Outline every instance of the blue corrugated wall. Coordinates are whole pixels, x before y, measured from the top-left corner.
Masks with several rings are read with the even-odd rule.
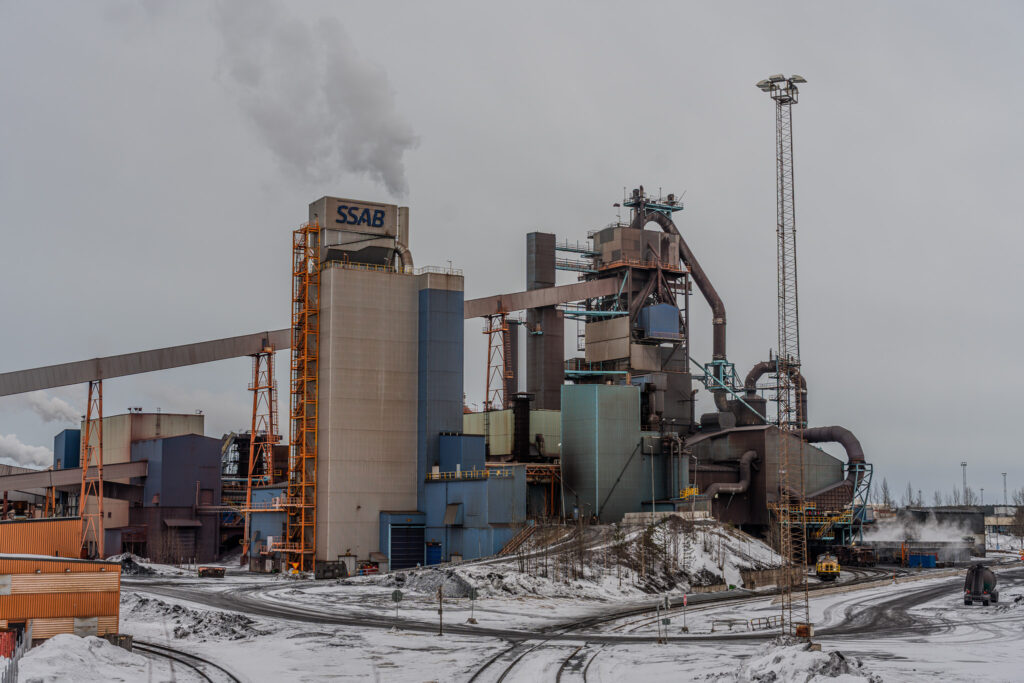
[[[73,469],[79,467],[80,459],[80,452],[81,430],[77,429],[65,429],[55,436],[54,440],[53,459],[54,459],[53,466],[56,469]]]
[[[441,559],[446,562],[453,553],[462,555],[464,561],[494,554],[511,538],[526,521],[526,479],[525,466],[508,467],[513,476],[494,476],[484,479],[428,482],[425,487],[423,506],[426,513],[426,528],[425,541],[438,543],[442,545]],[[453,525],[444,525],[445,510],[450,503],[460,506]]]
[[[424,289],[419,291],[418,400],[418,442],[417,451],[418,501],[424,501],[424,481],[432,466],[439,464],[439,432],[460,432],[462,427],[464,304],[463,291]]]
[[[251,514],[250,521],[250,553],[254,552],[256,543],[264,545],[268,536],[281,538],[285,532],[286,522],[286,516],[284,512],[256,512]],[[272,498],[283,496],[285,492],[285,487],[253,488],[253,504],[269,503]]]

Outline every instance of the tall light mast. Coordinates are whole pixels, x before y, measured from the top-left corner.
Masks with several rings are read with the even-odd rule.
[[[807,546],[806,507],[804,499],[803,430],[805,426],[799,419],[801,397],[795,377],[800,373],[799,317],[798,297],[792,125],[792,106],[798,102],[798,84],[807,83],[803,77],[796,75],[787,77],[777,73],[757,83],[757,87],[770,95],[776,106],[777,233],[778,305],[777,388],[777,418],[779,430],[778,496],[776,506],[779,524],[780,552],[800,578],[797,587],[789,579],[782,582],[782,616],[785,631],[793,635],[810,636],[810,627],[807,582]]]

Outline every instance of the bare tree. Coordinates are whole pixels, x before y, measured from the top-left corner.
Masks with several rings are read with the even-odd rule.
[[[957,506],[961,505],[961,488],[954,486],[951,499],[952,505]]]
[[[936,489],[933,493],[933,504],[936,508],[942,506],[943,502],[943,498],[941,492]]]
[[[972,506],[979,504],[979,498],[977,493],[971,487],[967,487],[964,492],[964,505]]]
[[[894,503],[890,489],[886,478],[883,479],[880,492],[882,504],[888,508],[892,508]]]
[[[905,490],[902,496],[902,503],[904,507],[911,506],[915,504],[915,500],[914,491],[911,483],[908,482]]]

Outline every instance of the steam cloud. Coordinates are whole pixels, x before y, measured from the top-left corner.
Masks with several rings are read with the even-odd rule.
[[[364,174],[383,184],[392,195],[402,198],[408,190],[402,156],[419,142],[411,127],[396,111],[394,97],[382,68],[366,62],[356,53],[343,26],[336,19],[319,19],[313,28],[284,12],[286,5],[259,0],[233,4],[222,0],[214,8],[214,22],[223,39],[222,78],[283,168],[297,174],[303,181],[335,181],[340,170]]]
[[[81,419],[81,413],[64,400],[57,397],[50,396],[42,391],[36,391],[26,394],[27,405],[40,417],[47,422],[56,422],[78,424]]]
[[[45,447],[33,446],[22,443],[14,434],[6,435],[0,434],[0,459],[5,459],[16,465],[31,467],[44,467],[50,465],[53,460],[53,455],[51,450]]]
[[[959,541],[965,536],[972,536],[973,532],[967,527],[947,521],[940,521],[932,513],[924,523],[904,516],[879,521],[872,529],[864,533],[865,540],[872,541]]]

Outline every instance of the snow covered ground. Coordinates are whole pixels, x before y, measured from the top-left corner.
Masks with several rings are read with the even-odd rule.
[[[68,681],[79,683],[102,683],[152,681],[176,681],[180,683],[189,683],[203,680],[180,666],[174,668],[168,660],[148,658],[112,645],[103,639],[94,637],[81,638],[73,635],[61,634],[30,650],[19,663],[19,683],[62,683]]]
[[[960,576],[932,577],[925,571],[911,581],[860,588],[839,586],[811,595],[811,614],[823,651],[771,642],[777,631],[750,633],[748,620],[779,615],[775,596],[741,590],[693,598],[686,611],[687,634],[682,633],[682,610],[668,611],[669,625],[660,625],[652,612],[630,613],[601,622],[631,608],[649,608],[665,592],[676,598],[699,582],[731,580],[741,569],[771,564],[772,551],[727,528],[716,527],[689,539],[645,565],[645,577],[636,575],[636,557],[621,552],[623,544],[645,533],[644,529],[589,538],[583,571],[549,558],[522,556],[355,580],[320,582],[251,574],[231,565],[224,580],[201,579],[176,570],[126,577],[123,586],[121,630],[140,641],[166,645],[205,657],[228,667],[243,680],[299,680],[467,681],[490,660],[496,661],[476,680],[493,682],[511,665],[506,681],[554,680],[562,672],[561,681],[696,680],[731,682],[801,681],[855,683],[887,681],[1016,681],[1024,667],[1024,652],[1017,646],[1024,627],[1024,571],[1000,571],[1001,604],[988,608],[963,606]],[[53,648],[57,640],[33,652],[21,680],[150,680],[189,680],[186,673],[168,677],[167,662],[108,651],[90,638],[73,647]],[[444,587],[444,625],[463,630],[436,635],[438,585]],[[389,629],[396,611],[390,594],[400,584],[399,629]],[[481,593],[473,607],[466,596],[471,585]],[[666,645],[651,642],[659,630],[670,639]],[[595,621],[573,628],[572,623],[590,617]],[[69,671],[82,672],[80,677],[60,677]],[[478,624],[467,624],[472,608]]]
[[[998,550],[1015,552],[1019,552],[1024,546],[1020,537],[1012,535],[996,533],[986,533],[986,550]]]

